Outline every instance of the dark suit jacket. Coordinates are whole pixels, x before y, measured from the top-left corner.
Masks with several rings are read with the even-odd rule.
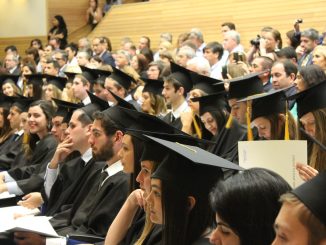
[[[115,63],[114,59],[111,54],[112,53],[110,53],[107,51],[106,51],[102,54],[101,59],[102,59],[104,64],[107,64],[113,66],[111,67],[115,67]]]

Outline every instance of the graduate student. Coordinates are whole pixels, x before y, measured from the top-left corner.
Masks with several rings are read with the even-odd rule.
[[[199,102],[199,114],[203,123],[208,131],[214,136],[210,139],[216,143],[211,145],[207,150],[210,152],[228,160],[235,163],[238,161],[238,141],[245,140],[247,131],[246,127],[242,125],[235,119],[231,117],[227,109],[227,104],[225,91],[220,93],[212,94],[204,96],[190,99],[195,102]]]
[[[288,102],[285,93],[287,89],[283,89],[279,90],[274,90],[267,93],[256,95],[250,96],[239,101],[244,102],[248,101],[249,110],[251,115],[250,119],[253,125],[257,128],[258,132],[259,138],[263,140],[292,140],[296,139],[296,123],[292,115],[289,110]]]
[[[252,168],[236,174],[223,181],[219,181],[211,194],[211,202],[215,215],[216,227],[210,236],[210,240],[211,244],[226,245],[270,245],[276,235],[273,228],[273,223],[282,205],[278,201],[281,195],[291,190],[289,184],[279,175],[269,170],[257,168]]]
[[[326,190],[326,173],[324,172],[319,174],[314,178],[298,187],[291,192],[281,196],[282,207],[275,221],[274,227],[276,234],[275,240],[271,245],[288,244],[317,244],[322,245],[326,244],[326,213],[325,211],[326,199],[324,194]]]
[[[10,128],[15,132],[12,136],[4,147],[1,147],[0,154],[0,168],[3,170],[9,170],[9,169],[24,165],[25,161],[23,149],[23,139],[27,140],[26,133],[24,136],[24,131],[21,124],[21,117],[20,119],[21,114],[27,114],[28,106],[35,100],[24,97],[11,97],[1,96],[5,101],[9,99],[13,103],[9,103],[8,106],[10,106],[9,114],[7,117],[10,124]],[[23,158],[21,162],[19,159],[19,154]]]
[[[145,82],[145,85],[142,91],[142,99],[141,108],[143,112],[162,118],[166,114],[167,110],[164,98],[162,95],[163,87],[163,81],[159,80],[155,80],[144,78],[141,79]]]
[[[326,139],[324,135],[326,128],[326,99],[325,95],[326,91],[326,82],[322,82],[288,98],[292,98],[296,99],[298,116],[299,120],[298,125],[299,131],[302,127],[307,134],[319,141],[322,145],[326,145]],[[319,172],[324,171],[326,168],[325,162],[326,156],[326,151],[322,150],[319,145],[312,143],[308,141],[308,168],[298,163],[298,170],[301,177],[305,180],[309,179],[314,176]],[[299,139],[308,139],[300,131],[299,133]]]
[[[181,113],[191,113],[191,111],[186,100],[187,95],[193,86],[192,81],[190,75],[190,71],[185,68],[178,65],[172,62],[171,65],[171,70],[172,74],[168,76],[168,77],[164,79],[164,88],[162,92],[166,102],[167,106],[171,106],[171,110],[163,119],[164,121],[181,130],[182,130],[183,126],[181,119]]]
[[[181,244],[209,244],[208,240],[208,236],[211,230],[211,226],[214,217],[212,212],[209,207],[209,191],[219,179],[223,179],[223,173],[221,168],[240,170],[242,168],[213,154],[207,152],[197,147],[175,143],[152,137],[150,138],[168,150],[168,154],[161,163],[157,170],[153,173],[151,181],[151,191],[147,199],[147,203],[150,209],[150,218],[153,223],[162,224],[162,244],[166,245]]]
[[[4,183],[0,184],[0,192],[8,191],[10,193],[20,195],[41,189],[42,184],[47,162],[52,158],[57,145],[56,139],[50,134],[51,124],[51,120],[54,113],[54,109],[51,103],[41,100],[35,101],[29,106],[28,113],[28,122],[31,134],[33,138],[29,144],[31,151],[25,156],[28,167],[16,168],[0,173],[0,178]]]

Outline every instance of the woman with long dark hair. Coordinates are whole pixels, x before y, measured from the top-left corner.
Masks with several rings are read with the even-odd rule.
[[[103,16],[102,11],[99,5],[98,0],[89,0],[89,7],[86,12],[86,20],[89,25],[94,29],[101,20],[102,20]]]
[[[213,212],[209,207],[209,193],[211,189],[218,180],[223,179],[223,174],[221,167],[228,169],[241,170],[239,166],[201,149],[197,147],[175,143],[152,137],[153,140],[161,145],[168,153],[152,176],[151,183],[151,191],[147,199],[147,204],[149,205],[151,221],[156,224],[162,224],[162,245],[208,244],[208,236],[210,233],[214,218]]]
[[[12,169],[7,172],[2,172],[0,176],[4,183],[0,185],[0,192],[7,191],[13,194],[20,195],[39,190],[42,186],[44,181],[43,177],[47,164],[51,160],[57,145],[57,142],[54,136],[50,134],[52,117],[54,113],[54,109],[51,103],[43,100],[39,100],[31,103],[28,110],[28,119],[29,131],[31,135],[29,142],[30,151],[25,153],[22,149],[23,157],[20,159],[15,159],[15,161],[22,161],[26,167],[19,167]]]
[[[239,173],[224,180],[219,182],[213,190],[211,194],[211,204],[215,214],[215,218],[217,226],[210,236],[210,240],[211,244],[226,245],[270,245],[275,236],[273,225],[281,206],[279,199],[281,195],[291,190],[291,188],[285,180],[277,174],[269,170],[257,168],[252,168]]]
[[[56,38],[60,40],[60,49],[64,49],[67,44],[67,38],[68,32],[66,24],[64,18],[60,15],[55,15],[52,21],[52,27],[49,32],[48,36],[48,40],[50,40],[52,38]]]

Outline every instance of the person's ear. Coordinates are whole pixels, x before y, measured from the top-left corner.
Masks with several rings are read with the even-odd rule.
[[[188,203],[187,207],[190,212],[194,207],[196,204],[196,199],[192,196],[188,196],[188,201],[187,199]]]
[[[115,136],[114,141],[117,142],[122,142],[123,136],[124,135],[122,131],[118,130],[117,130],[115,134]]]
[[[184,87],[180,87],[177,91],[179,95],[183,95],[185,90],[184,91]]]
[[[86,130],[86,134],[89,135],[91,134],[92,125],[94,125],[92,123],[86,126],[87,127]]]

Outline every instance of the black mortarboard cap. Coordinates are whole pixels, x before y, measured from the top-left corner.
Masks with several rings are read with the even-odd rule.
[[[292,87],[291,85],[291,87],[278,90],[273,90],[266,93],[250,96],[244,99],[240,100],[239,101],[239,102],[246,101],[252,101],[251,108],[251,121],[259,117],[268,116],[273,114],[284,113],[286,112],[286,103],[288,103],[286,97],[285,90],[286,90]]]
[[[239,77],[229,80],[229,89],[228,98],[231,99],[235,98],[239,99],[247,97],[251,95],[263,93],[264,91],[263,84],[261,80],[259,78],[260,73],[252,73]]]
[[[297,109],[298,117],[301,118],[301,117],[309,112],[324,108],[326,107],[326,81],[317,84],[301,92],[288,97],[289,101],[295,99],[297,103]]]
[[[185,92],[187,93],[192,89],[193,85],[192,80],[190,74],[192,71],[189,70],[175,63],[171,62],[171,70],[172,74],[170,76],[172,77],[181,83],[184,88]]]
[[[95,72],[95,75],[96,73],[98,78],[103,78],[101,79],[105,80],[105,78],[109,77],[112,73],[110,71],[101,69],[93,69],[93,72]]]
[[[0,76],[0,84],[4,84],[2,83],[6,81],[6,80],[10,80],[14,83],[17,84],[19,77],[19,75],[10,74],[6,73],[1,73]]]
[[[33,86],[37,86],[42,87],[43,85],[44,74],[31,74],[29,75],[25,75],[25,76],[27,80],[27,84],[32,84]]]
[[[114,93],[112,91],[108,90],[110,92],[117,102],[117,105],[121,107],[126,108],[133,110],[137,110],[132,104],[126,101]]]
[[[15,98],[17,97],[9,96],[6,95],[2,93],[0,95],[0,107],[3,108],[4,108],[9,111],[9,110],[13,103]]]
[[[87,91],[89,98],[90,96],[91,103],[81,108],[92,120],[94,112],[98,111],[102,111],[110,107],[107,101],[103,100],[95,95],[88,91]]]
[[[13,102],[12,106],[16,106],[18,108],[23,112],[27,112],[31,103],[35,101],[37,99],[22,96],[22,95],[17,94],[17,97],[13,97],[14,99],[14,104]]]
[[[113,71],[111,75],[110,74],[110,78],[116,81],[117,82],[124,88],[128,91],[129,90],[132,83],[133,82],[135,82],[134,78],[130,76],[124,72],[114,67],[112,67]]]
[[[89,91],[87,91],[88,95],[90,98],[92,104],[96,104],[101,107],[100,108],[101,111],[106,109],[110,107],[108,102],[100,98]]]
[[[145,85],[142,92],[146,92],[153,93],[155,95],[162,95],[163,87],[163,81],[159,80],[155,80],[146,78],[141,78],[145,83]]]
[[[45,77],[48,84],[52,84],[56,86],[58,89],[63,90],[65,87],[67,80],[68,79],[64,77],[54,76],[46,74],[43,76]]]
[[[152,174],[152,178],[155,178],[170,182],[171,181],[179,188],[187,188],[187,184],[194,182],[194,180],[200,178],[205,179],[206,176],[217,175],[223,170],[221,169],[243,170],[240,166],[235,164],[216,155],[201,149],[199,147],[181,144],[177,142],[172,142],[149,136],[147,137],[161,145],[164,148],[168,150],[168,155],[162,162],[156,171]]]
[[[191,72],[190,75],[192,79],[193,83],[193,89],[199,89],[203,91],[207,94],[217,93],[220,92],[225,91],[225,89],[223,81],[217,80],[213,78],[201,75],[197,73],[193,72]]]
[[[325,196],[326,188],[326,172],[322,172],[315,177],[293,190],[292,193],[307,207],[322,224],[326,226],[326,194]]]
[[[210,112],[215,111],[219,109],[226,109],[227,107],[226,96],[226,92],[222,92],[218,93],[212,94],[206,96],[198,97],[190,99],[194,102],[200,101],[199,102],[199,114],[202,115],[207,112]]]
[[[52,99],[56,104],[58,108],[57,109],[55,113],[55,116],[59,116],[63,117],[63,122],[64,122],[68,123],[74,110],[78,109],[82,107],[82,104],[77,104],[61,100],[53,98]]]
[[[85,66],[80,66],[81,70],[82,70],[82,74],[81,74],[85,79],[91,83],[92,83],[98,78],[98,74],[94,71],[94,69],[89,68]]]
[[[118,125],[120,130],[126,131],[126,129],[130,127],[133,123],[133,119],[127,115],[126,111],[121,107],[119,106],[113,106],[103,111],[104,115],[105,114]]]

